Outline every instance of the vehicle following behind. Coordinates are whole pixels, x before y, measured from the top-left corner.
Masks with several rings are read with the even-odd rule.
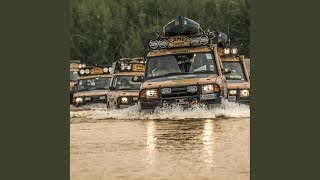
[[[142,58],[123,58],[113,63],[113,68],[111,84],[109,90],[107,97],[107,108],[125,108],[133,105],[138,102],[138,97],[141,84],[140,80],[143,80],[144,73],[145,67],[145,60]]]
[[[74,85],[75,85],[78,78],[78,74],[79,68],[85,67],[86,66],[85,64],[81,64],[80,61],[81,60],[70,60],[70,103],[72,103],[73,96],[74,90]]]
[[[100,66],[98,67],[88,67],[79,69],[79,77],[76,84],[74,89],[75,89],[73,97],[73,105],[78,106],[85,105],[83,104],[101,103],[105,103],[107,94],[111,79],[112,75],[110,74],[111,66]]]
[[[226,68],[230,70],[230,73],[225,75],[227,82],[227,90],[228,88],[227,98],[229,101],[249,104],[250,102],[250,80],[246,65],[244,61],[244,55],[240,56],[238,52],[238,48],[235,46],[224,46],[219,49],[220,54],[223,68]]]
[[[226,94],[226,80],[223,75],[230,72],[221,69],[221,64],[220,57],[217,51],[217,47],[218,43],[225,42],[227,38],[225,34],[221,32],[203,32],[198,23],[185,17],[180,16],[164,26],[164,36],[149,40],[149,52],[146,58],[146,67],[144,80],[139,95],[139,100],[141,103],[141,109],[152,109],[163,106],[175,104],[181,105],[185,107],[189,107],[198,104],[203,104],[210,107],[222,104],[221,100],[225,98]]]

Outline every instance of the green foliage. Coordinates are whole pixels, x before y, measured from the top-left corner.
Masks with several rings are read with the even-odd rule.
[[[104,63],[111,64],[113,61],[123,57],[131,57],[144,56],[147,52],[147,43],[149,39],[155,37],[158,31],[162,34],[162,27],[171,20],[180,15],[185,16],[198,22],[204,30],[219,30],[231,35],[231,42],[236,45],[243,44],[241,51],[248,57],[250,54],[250,7],[249,0],[174,0],[133,0],[129,1],[125,0],[71,0],[70,17],[70,35],[71,59],[79,59],[89,64]]]

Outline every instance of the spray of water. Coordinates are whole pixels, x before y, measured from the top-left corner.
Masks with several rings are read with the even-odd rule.
[[[247,105],[224,101],[221,107],[218,107],[210,109],[199,105],[189,109],[185,109],[180,106],[158,108],[153,113],[140,111],[140,105],[138,104],[125,109],[106,109],[105,104],[100,104],[85,106],[78,108],[71,106],[70,117],[73,118],[83,118],[100,120],[105,119],[115,119],[132,120],[143,119],[141,120],[150,119],[154,120],[159,119],[169,119],[173,120],[186,119],[206,119],[229,118],[243,118],[250,117],[250,107]]]

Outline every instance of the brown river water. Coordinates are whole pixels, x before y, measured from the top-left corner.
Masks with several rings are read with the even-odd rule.
[[[120,179],[184,179],[245,180],[250,179],[250,110],[249,106],[227,103],[226,108],[209,110],[201,107],[189,110],[184,110],[179,107],[159,110],[151,114],[140,113],[137,106],[126,109],[116,110],[105,110],[104,105],[78,108],[70,107],[70,166],[71,180],[97,180]]]

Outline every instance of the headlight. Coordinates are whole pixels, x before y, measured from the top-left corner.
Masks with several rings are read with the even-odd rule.
[[[230,53],[230,48],[224,48],[224,55],[229,55]]]
[[[168,43],[166,40],[160,40],[158,43],[159,47],[163,48],[167,47]]]
[[[202,93],[206,94],[211,93],[215,92],[214,91],[213,85],[211,84],[209,85],[203,85],[202,88]]]
[[[85,74],[89,74],[90,72],[90,70],[89,69],[85,69]]]
[[[236,95],[237,93],[237,91],[235,90],[230,90],[229,93],[231,95]]]
[[[203,44],[204,45],[209,43],[209,39],[208,36],[201,36],[200,39],[200,43],[198,44]]]
[[[146,90],[146,97],[149,98],[158,98],[158,94],[156,89],[149,89],[151,90]]]
[[[109,68],[105,67],[104,69],[103,67],[103,72],[106,73],[109,71]]]
[[[150,48],[155,49],[158,47],[158,41],[156,40],[150,40],[149,43]]]
[[[81,66],[82,68],[86,67],[86,64],[82,64]]]
[[[197,86],[188,86],[187,89],[188,92],[193,93],[197,92]]]
[[[82,76],[85,72],[86,71],[82,69],[79,71]]]
[[[161,91],[162,94],[170,94],[171,92],[171,88],[162,88]]]
[[[126,97],[122,97],[121,99],[121,103],[128,103],[128,98]]]
[[[249,95],[249,90],[240,90],[240,97],[248,97]]]
[[[83,98],[78,98],[80,97],[76,98],[76,102],[78,103],[82,103],[83,102]]]
[[[236,48],[232,48],[231,51],[232,54],[234,55],[238,54],[238,49]]]
[[[200,38],[198,37],[191,37],[190,40],[191,45],[195,45],[199,44]]]

